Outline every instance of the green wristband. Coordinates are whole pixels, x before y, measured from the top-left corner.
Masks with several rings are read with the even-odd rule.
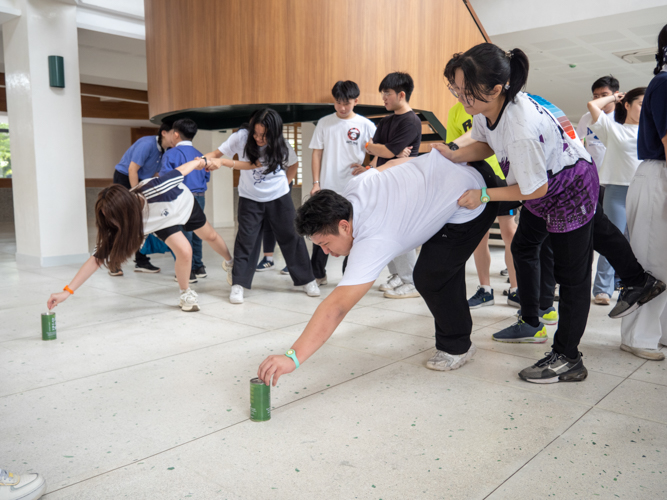
[[[487,188],[485,187],[481,190],[482,192],[480,200],[483,203],[487,203],[491,201],[491,199],[489,195],[487,193]]]
[[[285,355],[293,360],[297,369],[300,365],[295,352],[293,349],[289,349],[285,354]]]

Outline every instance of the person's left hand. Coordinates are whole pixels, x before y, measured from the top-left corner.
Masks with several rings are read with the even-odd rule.
[[[257,374],[260,379],[267,385],[271,385],[271,378],[273,377],[272,385],[275,387],[280,377],[284,374],[293,372],[296,368],[294,361],[290,358],[284,355],[271,355],[264,360],[259,367]]]
[[[458,200],[458,205],[465,208],[472,210],[478,207],[482,204],[481,199],[481,190],[467,190]]]
[[[349,167],[353,169],[351,174],[355,176],[363,173],[367,170],[364,166],[355,163]]]
[[[218,169],[221,168],[222,164],[222,158],[207,158],[207,165],[206,170],[210,172]]]

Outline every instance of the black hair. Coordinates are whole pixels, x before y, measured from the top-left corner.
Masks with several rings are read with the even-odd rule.
[[[162,132],[167,132],[171,130],[172,128],[171,124],[165,123],[167,122],[162,122],[158,130],[157,135],[158,145],[159,143],[160,148],[164,150],[164,146],[162,144],[162,138],[163,140]]]
[[[529,63],[528,58],[522,50],[516,48],[506,52],[496,45],[489,43],[483,43],[473,47],[464,53],[457,53],[450,59],[445,68],[444,75],[451,85],[455,85],[455,74],[457,69],[461,69],[464,76],[465,88],[461,89],[468,101],[477,100],[488,103],[487,97],[496,85],[501,85],[507,100],[513,102],[515,97],[526,84],[529,70]]]
[[[268,108],[263,108],[255,112],[252,116],[248,125],[248,138],[244,150],[244,156],[253,164],[257,162],[261,158],[263,164],[266,168],[263,173],[268,174],[275,172],[284,166],[288,160],[289,152],[286,142],[283,136],[283,123],[281,117],[275,110]],[[256,125],[262,125],[265,129],[265,137],[266,145],[263,151],[261,151],[255,140],[254,135]]]
[[[360,90],[358,86],[355,82],[347,80],[349,81],[338,81],[333,87],[331,92],[335,100],[341,102],[347,102],[358,98],[360,94]]]
[[[331,235],[339,235],[338,225],[341,220],[352,221],[353,209],[352,204],[345,198],[332,190],[322,189],[309,198],[296,212],[295,225],[295,229],[299,235],[309,237],[314,234]]]
[[[195,136],[198,130],[197,124],[193,120],[186,118],[175,121],[172,126],[172,129],[179,133],[180,137],[184,140],[191,141]]]
[[[661,72],[664,65],[667,64],[667,25],[664,25],[658,36],[658,50],[655,57],[657,62],[657,66],[654,70],[654,75],[657,75]]]
[[[394,72],[387,75],[382,81],[379,86],[379,92],[390,90],[394,90],[397,94],[404,91],[406,101],[409,102],[412,93],[414,89],[414,82],[412,78],[408,73],[400,72]]]
[[[645,95],[646,87],[638,87],[627,92],[622,100],[617,103],[616,102],[614,116],[615,121],[621,124],[624,124],[627,118],[627,111],[624,104],[631,104],[640,97]]]
[[[619,91],[620,86],[619,82],[616,78],[611,75],[607,75],[596,80],[593,84],[591,88],[592,94],[597,89],[606,87],[610,89],[614,93]]]

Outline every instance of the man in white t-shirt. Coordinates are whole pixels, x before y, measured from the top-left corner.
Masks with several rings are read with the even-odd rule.
[[[590,127],[592,120],[590,112],[586,112],[580,119],[576,130],[577,134],[584,144],[585,148],[592,157],[596,165],[599,171],[607,149]],[[610,75],[599,78],[593,83],[592,88],[593,99],[610,96],[617,92],[620,87],[617,79]],[[614,104],[612,103],[602,109],[613,122],[614,117]]]
[[[483,203],[473,211],[460,207],[457,201],[467,189],[486,189],[484,178],[474,168],[450,162],[436,151],[420,157],[393,160],[350,181],[341,195],[329,190],[318,192],[298,209],[295,224],[298,232],[309,237],[328,254],[348,256],[348,265],[342,280],[336,288],[318,307],[302,334],[285,355],[269,356],[260,366],[258,376],[268,384],[273,376],[273,386],[282,374],[291,372],[323,345],[346,315],[372,286],[388,262],[409,250],[423,245],[414,272],[415,284],[435,318],[436,353],[426,364],[427,368],[444,371],[458,368],[471,358],[476,350],[470,339],[472,321],[467,303],[465,280],[465,264],[493,222],[497,212],[497,203]]]
[[[309,146],[312,150],[312,164],[313,186],[311,196],[321,189],[329,189],[340,194],[353,176],[351,166],[363,164],[365,157],[365,144],[375,135],[376,127],[370,120],[353,112],[361,92],[354,81],[337,81],[332,90],[335,113],[325,116],[319,120]],[[326,268],[328,257],[317,244],[313,244],[311,263],[318,285],[327,285]]]

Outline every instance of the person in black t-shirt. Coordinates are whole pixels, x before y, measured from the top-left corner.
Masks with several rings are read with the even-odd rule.
[[[373,139],[367,143],[366,150],[369,154],[375,156],[370,166],[377,167],[398,156],[406,147],[410,150],[410,156],[418,156],[421,139],[422,122],[409,105],[409,101],[414,88],[413,78],[407,73],[395,72],[386,76],[380,84],[379,89],[382,95],[385,108],[393,113],[380,121]],[[416,260],[416,251],[412,250],[389,263],[388,267],[391,274],[386,282],[380,288],[386,298],[412,298],[420,296],[414,285],[412,275]],[[359,165],[353,165],[353,174],[358,175],[366,170]]]

